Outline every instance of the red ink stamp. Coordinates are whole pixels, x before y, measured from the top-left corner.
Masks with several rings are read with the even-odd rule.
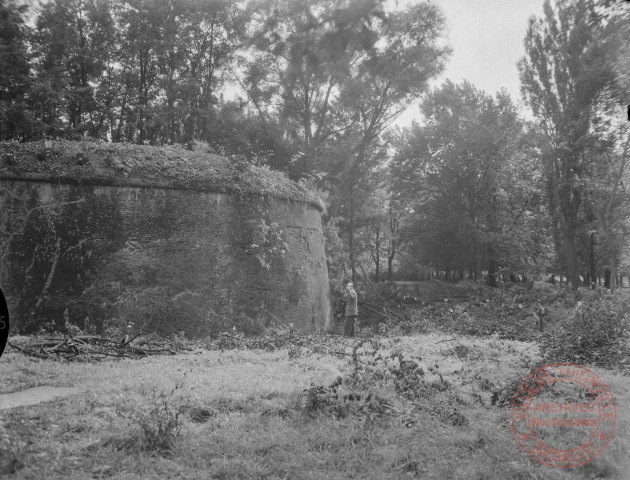
[[[520,386],[514,398],[512,406],[512,424],[515,436],[523,449],[532,457],[542,463],[553,467],[566,468],[582,465],[592,460],[600,454],[610,441],[615,428],[616,410],[612,392],[599,376],[587,368],[569,363],[559,363],[543,367],[530,375]]]

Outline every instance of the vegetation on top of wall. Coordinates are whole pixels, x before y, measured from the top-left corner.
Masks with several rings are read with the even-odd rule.
[[[90,141],[53,140],[46,142],[0,142],[0,174],[36,174],[77,179],[111,179],[122,183],[137,181],[156,185],[249,195],[264,195],[311,204],[323,210],[322,202],[316,195],[305,187],[292,181],[282,173],[261,165],[252,165],[242,156],[225,157],[217,154],[212,147],[204,143],[196,143],[191,151],[182,145],[149,146],[126,143],[109,143]]]

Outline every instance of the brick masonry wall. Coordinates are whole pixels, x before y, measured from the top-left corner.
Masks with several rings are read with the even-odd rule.
[[[128,323],[163,334],[184,331],[190,336],[200,336],[227,329],[237,322],[241,327],[293,323],[296,329],[307,332],[330,329],[329,291],[320,212],[310,205],[267,198],[170,189],[66,184],[0,180],[0,285],[7,296],[13,325],[23,332],[33,331],[46,320],[62,324],[67,320],[82,327],[91,324],[99,329]]]

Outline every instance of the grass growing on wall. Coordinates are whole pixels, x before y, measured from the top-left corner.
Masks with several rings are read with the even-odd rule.
[[[191,151],[181,145],[150,146],[125,143],[107,143],[87,141],[50,140],[51,147],[47,154],[44,142],[0,142],[0,179],[3,173],[49,175],[54,177],[89,178],[133,180],[176,187],[251,195],[267,195],[278,198],[309,203],[322,208],[321,202],[314,193],[287,178],[283,173],[274,171],[263,165],[252,165],[241,156],[226,157],[219,155],[207,144],[199,143]]]

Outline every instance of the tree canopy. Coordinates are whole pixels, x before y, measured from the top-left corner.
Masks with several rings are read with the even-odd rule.
[[[396,7],[382,0],[49,0],[36,7],[19,0],[0,0],[0,140],[14,142],[57,138],[159,146],[199,143],[241,165],[247,162],[283,172],[320,193],[327,203],[324,224],[333,286],[349,279],[420,278],[429,273],[452,279],[484,279],[493,287],[506,275],[565,274],[572,285],[591,284],[606,271],[614,279],[629,238],[629,125],[625,108],[630,97],[630,9],[612,0],[546,0],[542,16],[530,19],[519,68],[523,97],[532,114],[528,116],[506,92],[483,92],[468,82],[435,84],[451,54],[444,36],[446,20],[436,4],[425,0]],[[401,113],[418,100],[422,105],[413,124],[402,130],[394,125]]]

